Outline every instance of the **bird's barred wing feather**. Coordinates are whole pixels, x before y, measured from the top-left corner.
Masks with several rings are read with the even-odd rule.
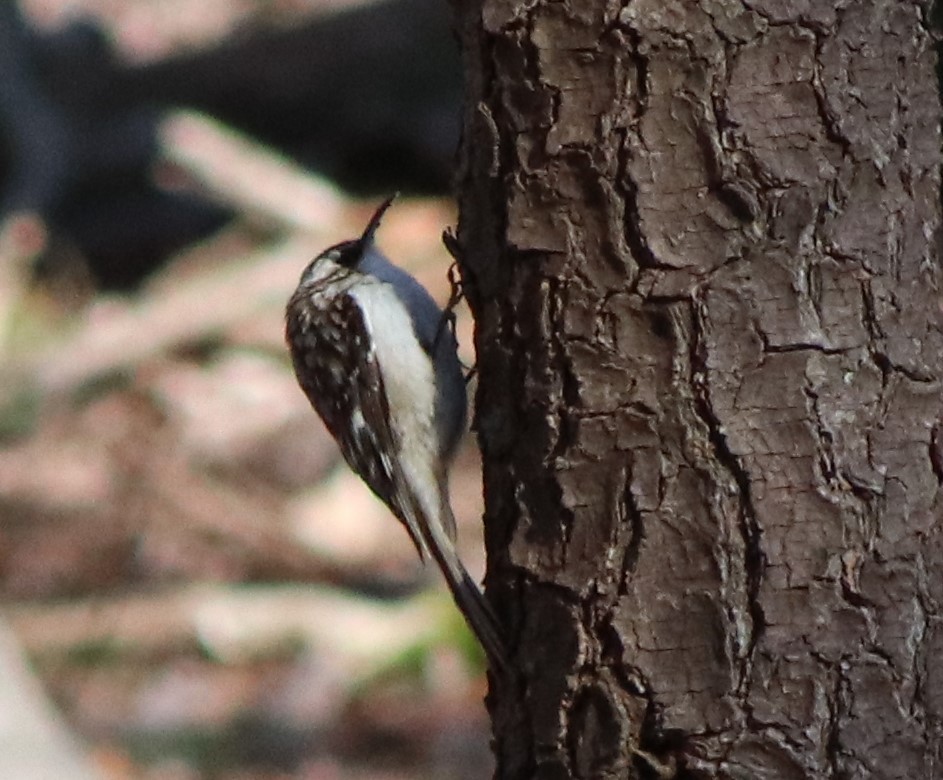
[[[301,336],[307,348],[293,354],[296,375],[304,391],[336,441],[347,463],[404,524],[423,559],[428,556],[427,543],[412,510],[415,502],[395,457],[398,447],[390,422],[388,399],[370,335],[361,310],[348,293],[337,296],[328,308],[319,310],[315,316],[326,318],[324,323],[310,322]],[[298,364],[307,359],[317,361],[318,368]],[[290,333],[289,338],[293,340],[297,337]]]

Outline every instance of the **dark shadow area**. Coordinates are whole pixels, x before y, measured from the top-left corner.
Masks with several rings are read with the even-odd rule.
[[[433,194],[447,191],[459,126],[460,62],[450,31],[448,5],[434,0],[393,0],[303,21],[292,27],[246,29],[213,47],[138,66],[122,63],[114,54],[103,32],[90,22],[79,22],[51,35],[31,29],[13,3],[0,4],[0,172],[0,215],[17,209],[37,212],[57,235],[84,255],[97,283],[105,288],[131,288],[168,255],[219,227],[232,215],[226,208],[192,194],[159,189],[153,182],[158,123],[168,109],[185,107],[203,111],[278,150],[355,194],[402,192]]]

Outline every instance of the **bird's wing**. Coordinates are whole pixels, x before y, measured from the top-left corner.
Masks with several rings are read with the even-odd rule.
[[[428,556],[428,545],[415,512],[415,500],[395,455],[399,448],[390,420],[388,398],[370,334],[361,309],[349,294],[338,295],[330,307],[318,313],[329,321],[320,325],[316,323],[305,333],[310,342],[305,352],[294,356],[297,376],[310,401],[337,442],[347,463],[404,524],[423,559]],[[305,360],[305,354],[316,355],[320,370],[312,371],[297,363]]]

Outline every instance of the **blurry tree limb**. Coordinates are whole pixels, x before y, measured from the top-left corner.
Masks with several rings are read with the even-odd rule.
[[[41,353],[37,360],[37,378],[42,393],[66,393],[102,375],[128,369],[147,359],[174,347],[216,334],[244,317],[282,300],[295,283],[301,260],[313,254],[319,242],[308,237],[293,236],[274,246],[249,255],[224,267],[204,272],[187,284],[128,305],[110,303],[101,306],[73,336]]]
[[[191,112],[171,112],[161,123],[159,129],[160,159],[184,168],[215,198],[231,206],[246,216],[269,223],[275,227],[322,233],[329,233],[350,218],[343,196],[334,186],[294,164],[285,156],[206,116]]]

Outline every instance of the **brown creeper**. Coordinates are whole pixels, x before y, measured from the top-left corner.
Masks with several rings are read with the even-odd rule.
[[[448,498],[448,469],[465,426],[466,391],[453,333],[443,327],[443,314],[426,290],[410,275],[390,263],[374,245],[374,235],[392,198],[381,204],[360,238],[331,246],[315,258],[304,271],[286,310],[286,338],[299,384],[337,442],[348,464],[404,525],[424,561],[431,555],[441,570],[460,610],[480,641],[494,668],[506,668],[505,647],[493,613],[455,552],[455,522]]]

